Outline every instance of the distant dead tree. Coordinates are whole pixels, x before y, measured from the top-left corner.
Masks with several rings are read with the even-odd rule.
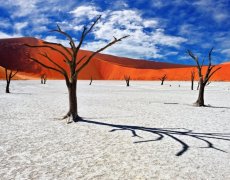
[[[160,78],[158,79],[161,80],[161,85],[163,85],[165,80],[167,79],[167,75],[165,74]]]
[[[126,86],[129,87],[130,85],[130,76],[125,75],[124,78],[126,82]]]
[[[13,70],[8,70],[6,67],[5,69],[5,74],[7,85],[6,83],[6,88],[5,92],[8,93],[10,93],[9,89],[10,85],[10,83],[12,79],[18,72],[18,71],[17,69],[14,73]]]
[[[89,85],[91,85],[93,80],[92,76],[91,76]]]
[[[44,80],[44,84],[46,84],[47,78],[47,76],[45,76]]]
[[[202,70],[204,62],[204,58],[201,64],[200,63],[198,57],[193,54],[190,50],[187,51],[189,56],[196,62],[199,78],[199,93],[197,101],[193,104],[196,106],[205,106],[204,101],[204,91],[205,87],[210,79],[221,67],[219,67],[215,69],[214,70],[215,66],[216,65],[212,65],[211,60],[212,60],[211,56],[212,54],[213,48],[209,51],[208,58],[209,62],[207,68],[205,75],[205,77],[202,73]]]
[[[191,72],[191,90],[195,89],[194,88],[194,84],[195,72],[193,69]]]
[[[61,34],[65,36],[68,40],[70,45],[70,49],[59,43],[45,42],[41,45],[36,45],[24,44],[31,48],[40,48],[38,49],[48,48],[58,53],[63,57],[66,64],[69,70],[69,71],[59,64],[52,59],[48,54],[44,52],[39,54],[44,57],[48,60],[48,61],[52,63],[52,66],[48,65],[40,60],[36,59],[33,57],[28,57],[33,61],[48,69],[54,70],[64,76],[65,81],[68,89],[69,99],[69,109],[67,113],[63,118],[64,119],[68,118],[68,122],[73,121],[77,122],[81,118],[78,114],[77,97],[77,82],[79,73],[92,59],[95,55],[99,53],[123,39],[128,37],[128,35],[124,36],[120,38],[115,38],[110,42],[103,47],[96,51],[88,55],[82,56],[84,57],[79,58],[78,53],[80,49],[82,44],[86,37],[91,31],[97,22],[100,20],[101,16],[98,16],[96,19],[89,27],[85,26],[84,25],[83,30],[79,39],[79,43],[76,45],[71,35],[63,31],[57,24],[57,28],[51,32],[56,32]]]
[[[41,84],[46,84],[47,79],[47,75],[45,73],[41,75]]]
[[[41,84],[45,83],[43,82],[44,78],[43,79],[44,75],[43,73],[40,77],[41,79]]]

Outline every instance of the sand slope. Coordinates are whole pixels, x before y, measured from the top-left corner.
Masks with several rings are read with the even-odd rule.
[[[79,79],[90,79],[91,76],[93,79],[102,80],[119,80],[123,79],[125,75],[131,76],[131,79],[138,80],[157,80],[166,73],[169,80],[190,80],[191,72],[194,67],[176,64],[165,63],[157,62],[153,62],[142,60],[137,60],[121,57],[112,56],[110,55],[98,54],[79,75]],[[44,72],[48,73],[48,79],[62,79],[61,75],[51,70],[47,70],[41,67],[33,62],[29,61],[28,56],[29,55],[38,59],[44,62],[49,65],[52,65],[43,57],[39,55],[39,52],[46,52],[53,59],[60,64],[66,69],[69,69],[63,61],[63,57],[59,54],[49,49],[33,49],[23,46],[24,42],[33,45],[41,45],[43,41],[33,38],[15,38],[13,39],[1,39],[0,42],[1,47],[0,52],[0,66],[16,69],[24,72],[19,74],[18,79],[30,79],[37,78]],[[230,81],[230,63],[219,64],[223,69],[216,73],[212,80],[223,81]],[[79,59],[85,55],[89,56],[92,52],[81,50],[79,54]],[[0,73],[3,74],[4,72],[0,68]],[[4,77],[1,74],[0,78]]]

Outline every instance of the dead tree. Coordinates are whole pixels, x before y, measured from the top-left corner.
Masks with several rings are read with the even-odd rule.
[[[204,93],[205,87],[210,79],[221,67],[215,68],[215,65],[212,65],[211,60],[212,60],[211,56],[212,54],[213,48],[209,51],[208,58],[209,61],[205,75],[203,75],[202,68],[203,68],[204,60],[204,58],[201,64],[200,63],[198,57],[193,54],[190,50],[187,51],[188,53],[196,63],[198,72],[199,80],[199,93],[197,101],[193,104],[196,106],[205,106],[204,101]]]
[[[41,75],[41,84],[46,84],[47,79],[47,75],[45,73]]]
[[[126,76],[125,74],[124,78],[126,82],[126,86],[129,87],[130,85],[130,76]]]
[[[63,58],[69,70],[66,69],[52,59],[45,51],[39,55],[45,57],[48,61],[52,63],[52,66],[47,65],[46,63],[33,57],[29,57],[32,61],[36,62],[45,68],[53,70],[61,74],[64,78],[68,89],[69,99],[69,109],[67,113],[63,118],[64,119],[68,118],[70,123],[70,120],[77,121],[82,118],[78,115],[77,96],[77,82],[79,73],[92,59],[95,55],[99,53],[123,39],[128,37],[128,35],[124,36],[120,38],[115,38],[110,42],[103,47],[96,51],[88,55],[82,56],[84,57],[79,58],[78,54],[82,44],[86,37],[91,31],[97,22],[100,20],[101,16],[98,16],[96,19],[89,27],[85,26],[84,25],[83,30],[79,39],[79,43],[75,44],[74,40],[71,35],[63,31],[57,24],[57,28],[51,32],[56,32],[61,34],[65,36],[68,40],[71,48],[67,48],[63,45],[59,43],[45,42],[41,45],[36,45],[24,44],[31,48],[35,48],[44,49],[48,48],[60,54]]]
[[[92,76],[91,76],[89,85],[91,85],[93,80]]]
[[[165,74],[160,78],[158,79],[161,80],[161,84],[162,86],[164,82],[167,78],[167,75]]]
[[[9,69],[5,68],[5,73],[6,79],[7,85],[6,83],[6,88],[5,92],[8,93],[10,93],[9,89],[11,80],[18,72],[18,70],[13,73],[13,70],[9,70],[9,74],[8,71],[8,70]]]
[[[195,89],[194,88],[194,84],[195,72],[193,69],[191,72],[191,90]]]
[[[41,77],[41,84],[44,84],[44,80],[43,82],[44,78],[44,74],[42,74]]]
[[[44,84],[46,84],[47,79],[47,75],[45,73],[44,78]]]

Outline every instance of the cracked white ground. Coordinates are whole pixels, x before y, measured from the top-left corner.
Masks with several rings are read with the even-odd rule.
[[[64,81],[54,81],[48,79],[47,84],[43,85],[38,81],[12,81],[10,88],[11,94],[5,94],[5,81],[0,81],[0,179],[106,179],[219,179],[230,179],[230,82],[213,82],[205,89],[205,103],[213,107],[193,107],[192,103],[197,99],[198,90],[190,91],[190,82],[172,82],[168,81],[162,86],[157,81],[130,81],[131,87],[125,87],[125,81],[94,81],[90,87],[88,81],[78,81],[78,97],[79,115],[83,117],[85,121],[68,124],[59,120],[68,111],[68,96]]]

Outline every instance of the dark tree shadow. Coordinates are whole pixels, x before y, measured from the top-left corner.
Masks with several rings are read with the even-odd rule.
[[[182,104],[175,102],[164,102],[164,104],[169,105],[187,105],[195,107],[198,107],[194,104]],[[201,107],[211,108],[224,109],[230,109],[230,107],[219,106],[205,105]]]
[[[95,121],[81,119],[79,122],[81,122],[98,125],[111,127],[114,128],[110,130],[110,132],[121,131],[130,131],[132,135],[132,137],[138,137],[143,139],[142,137],[137,134],[141,132],[146,132],[150,133],[154,136],[157,136],[152,139],[146,140],[134,141],[134,143],[142,143],[156,141],[162,140],[163,138],[168,137],[180,144],[182,146],[180,150],[176,153],[176,156],[180,156],[184,154],[190,147],[188,143],[184,141],[180,138],[178,138],[183,136],[187,137],[190,137],[204,142],[207,146],[200,148],[208,148],[220,151],[227,153],[227,152],[221,149],[216,147],[210,140],[217,140],[230,141],[230,133],[197,133],[192,131],[192,130],[181,128],[155,128],[138,126],[126,125],[113,124]]]
[[[230,109],[230,107],[219,106],[205,105],[204,107],[212,108],[223,109]]]
[[[17,92],[13,92],[10,94],[14,94],[25,95],[32,95],[32,93],[25,93],[19,92],[21,93]]]

